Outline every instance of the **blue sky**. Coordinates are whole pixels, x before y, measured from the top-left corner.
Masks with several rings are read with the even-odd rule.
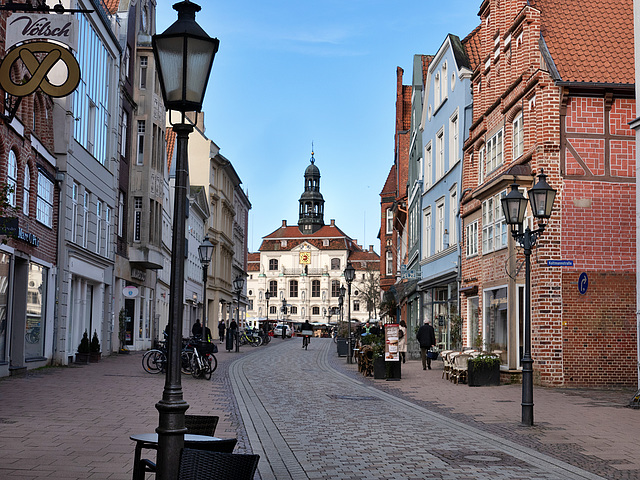
[[[316,163],[321,173],[321,191],[325,200],[325,224],[333,218],[344,232],[366,247],[371,244],[380,253],[377,236],[380,225],[380,194],[393,161],[396,79],[396,66],[404,69],[404,84],[411,84],[413,54],[435,54],[449,32],[462,39],[479,24],[478,9],[482,0],[423,1],[411,3],[388,0],[319,0],[313,1],[195,0],[202,8],[195,18],[209,35],[220,40],[204,102],[206,135],[220,147],[221,153],[233,163],[252,204],[249,220],[248,251],[258,251],[262,237],[277,229],[285,218],[290,225],[298,221],[298,200],[304,188],[303,173],[309,162],[313,141]],[[172,1],[158,0],[157,31],[162,32],[177,18]]]

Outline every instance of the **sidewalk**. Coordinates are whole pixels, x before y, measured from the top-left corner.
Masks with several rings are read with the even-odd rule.
[[[549,455],[609,479],[640,479],[640,443],[637,439],[640,428],[640,410],[625,408],[636,390],[566,389],[553,389],[534,386],[534,427],[520,426],[521,414],[522,385],[503,385],[495,387],[470,387],[465,384],[456,385],[442,378],[443,363],[439,360],[432,362],[433,369],[424,371],[419,360],[408,360],[402,367],[402,379],[398,381],[375,380],[358,374],[356,365],[346,365],[346,359],[335,356],[331,362],[334,367],[345,369],[351,375],[382,390],[415,402],[428,409]]]

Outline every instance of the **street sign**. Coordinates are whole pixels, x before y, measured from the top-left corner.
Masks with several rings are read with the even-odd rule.
[[[578,284],[579,293],[584,295],[587,291],[588,287],[588,277],[586,273],[582,272],[579,277]]]
[[[573,260],[547,260],[547,266],[552,267],[573,266]]]

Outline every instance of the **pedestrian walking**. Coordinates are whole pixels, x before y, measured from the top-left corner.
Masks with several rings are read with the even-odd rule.
[[[429,323],[429,319],[424,320],[424,324],[420,327],[417,333],[416,337],[420,345],[421,353],[421,358],[423,370],[431,369],[431,359],[427,357],[427,352],[435,343],[435,333],[433,327]]]
[[[401,320],[399,325],[398,346],[398,350],[400,358],[402,361],[402,363],[406,363],[407,341],[407,328],[405,320]]]
[[[218,330],[220,343],[222,343],[224,341],[224,337],[226,328],[224,320],[220,320],[218,326]]]

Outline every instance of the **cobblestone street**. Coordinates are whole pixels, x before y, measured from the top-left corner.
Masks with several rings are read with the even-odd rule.
[[[628,392],[535,390],[536,427],[519,427],[520,385],[473,389],[442,380],[439,361],[431,371],[422,371],[418,360],[403,365],[402,380],[396,383],[364,378],[335,353],[335,344],[329,339],[313,339],[308,351],[301,349],[301,339],[275,340],[265,348],[242,347],[241,353],[219,352],[219,366],[210,382],[183,376],[184,397],[190,406],[188,413],[221,416],[216,436],[240,438],[236,451],[260,453],[259,477],[263,479],[626,479],[640,478],[640,448],[635,440],[640,411],[621,407]],[[130,434],[153,431],[157,425],[156,403],[161,397],[165,377],[143,372],[140,353],[105,358],[98,364],[32,371],[27,377],[0,379],[0,450],[0,479],[131,479],[134,446]]]

